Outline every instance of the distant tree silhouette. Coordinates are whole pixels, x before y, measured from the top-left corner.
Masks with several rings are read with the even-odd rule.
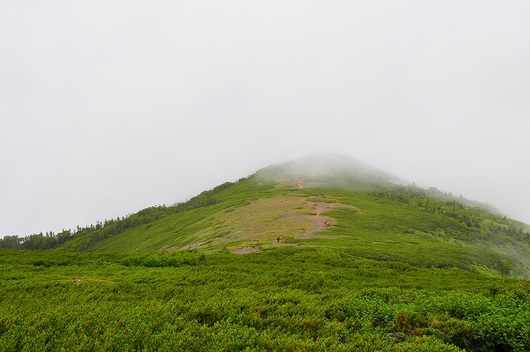
[[[74,238],[86,237],[86,241],[83,241],[83,245],[77,249],[81,250],[96,242],[119,234],[144,224],[152,222],[169,215],[185,211],[216,204],[215,194],[223,190],[227,189],[236,183],[226,182],[185,201],[169,206],[162,205],[150,207],[141,210],[136,213],[123,217],[109,220],[107,219],[103,222],[99,221],[83,228],[77,225],[75,233],[68,229],[55,234],[51,231],[44,234],[42,232],[21,238],[15,235],[11,236],[6,236],[0,240],[0,248],[23,249],[42,250],[54,248]],[[240,179],[239,183],[246,179]]]

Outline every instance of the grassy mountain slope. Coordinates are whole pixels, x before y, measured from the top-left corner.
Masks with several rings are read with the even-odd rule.
[[[392,177],[357,162],[328,156],[269,167],[244,180],[222,184],[179,205],[147,208],[125,218],[110,220],[80,230],[57,249],[39,251],[0,249],[0,351],[97,351],[439,351],[530,351],[530,283],[514,277],[528,277],[529,237],[526,226],[431,189],[397,185]],[[305,188],[298,189],[302,177]]]
[[[480,208],[467,206],[464,200],[439,199],[429,196],[428,192],[413,186],[403,187],[391,182],[395,177],[343,157],[321,156],[315,159],[304,159],[263,169],[247,179],[206,192],[199,196],[212,196],[216,203],[181,212],[175,212],[112,236],[99,239],[97,232],[76,238],[63,245],[62,250],[70,250],[136,252],[173,251],[194,249],[208,253],[227,251],[243,253],[271,250],[284,246],[327,248],[339,251],[344,256],[401,262],[424,267],[453,267],[496,275],[530,277],[530,236],[524,224],[495,215]],[[304,189],[298,189],[300,178],[304,180]],[[281,243],[275,241],[278,236],[284,237]],[[330,227],[323,226],[326,219]]]

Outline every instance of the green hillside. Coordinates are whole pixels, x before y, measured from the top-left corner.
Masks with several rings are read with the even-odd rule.
[[[452,267],[495,275],[530,278],[530,236],[526,225],[488,212],[480,208],[467,205],[466,200],[453,198],[412,186],[401,186],[386,180],[393,177],[363,165],[364,174],[355,168],[355,161],[323,164],[302,159],[305,164],[297,161],[267,168],[246,179],[233,183],[225,183],[192,199],[198,205],[185,211],[154,207],[135,214],[132,218],[144,216],[147,220],[138,220],[138,226],[127,226],[127,230],[117,233],[107,233],[116,223],[81,232],[59,248],[63,250],[107,252],[169,252],[192,249],[207,253],[231,252],[242,253],[272,250],[284,246],[334,249],[345,256],[408,263],[416,266],[441,268]],[[303,179],[304,189],[298,189],[299,179]],[[282,243],[275,240],[282,235]],[[329,226],[323,226],[327,219]]]
[[[236,182],[227,182],[176,205],[151,207],[122,218],[106,220],[87,227],[50,236],[36,235],[22,241],[11,238],[0,243],[0,248],[51,248],[43,251],[0,249],[0,351],[62,350],[159,351],[326,351],[530,351],[530,236],[528,226],[432,188],[424,190],[353,159],[332,155],[323,155],[270,166]]]

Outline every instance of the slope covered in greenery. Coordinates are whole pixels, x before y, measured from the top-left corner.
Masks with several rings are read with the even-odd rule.
[[[347,257],[332,249],[282,247],[250,255],[227,253],[212,255],[186,251],[150,254],[16,251],[0,250],[0,349],[4,351],[92,351],[96,350],[115,351],[267,351],[356,351],[527,351],[530,347],[530,290],[527,283],[505,278],[493,278],[454,268],[428,268],[393,262]]]
[[[264,251],[286,246],[333,249],[345,256],[401,262],[424,267],[452,267],[495,275],[530,278],[530,235],[525,225],[467,204],[464,199],[457,199],[413,186],[397,185],[386,180],[389,176],[376,170],[359,174],[352,166],[339,169],[327,165],[303,169],[300,164],[287,164],[261,170],[251,177],[232,183],[226,183],[201,194],[180,206],[148,208],[127,218],[103,226],[81,231],[59,248],[63,250],[73,251],[166,252],[194,249],[207,253]],[[115,231],[122,222],[127,222],[122,231]],[[297,188],[302,177],[304,184],[303,190]],[[282,236],[282,242],[277,241],[277,236]],[[327,219],[329,226],[322,226]]]
[[[472,203],[435,190],[400,185],[395,177],[354,161],[324,157],[271,166],[235,183],[227,182],[181,204],[148,208],[123,218],[108,220],[63,236],[55,249],[36,251],[0,249],[0,349],[8,351],[59,350],[108,350],[115,351],[148,350],[237,351],[241,350],[336,351],[530,351],[529,233],[526,225],[479,208]],[[24,248],[19,240],[14,247]]]

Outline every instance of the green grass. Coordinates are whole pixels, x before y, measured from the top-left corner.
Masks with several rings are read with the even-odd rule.
[[[338,201],[336,199],[324,198],[314,197],[310,197],[306,199],[308,200],[306,201],[313,202],[317,202],[330,203],[334,203]]]
[[[250,255],[221,254],[211,255],[185,251],[169,254],[69,253],[0,251],[0,282],[2,289],[0,300],[0,349],[7,351],[54,350],[163,350],[209,350],[213,351],[266,350],[315,351],[320,350],[427,351],[490,350],[502,348],[523,351],[530,347],[530,311],[529,288],[517,280],[489,277],[457,269],[424,268],[402,263],[353,258],[346,253],[329,249],[281,247]]]
[[[306,180],[306,188],[298,191],[295,183],[258,182],[254,176],[232,184],[226,183],[202,194],[183,208],[145,209],[128,220],[109,224],[115,228],[128,222],[124,230],[111,233],[103,227],[86,229],[56,249],[44,251],[0,250],[0,351],[106,350],[113,351],[269,351],[353,351],[530,351],[530,288],[526,279],[530,278],[530,236],[526,225],[450,199],[432,199],[415,186],[410,188],[364,185],[358,180],[349,188],[341,181]],[[276,242],[276,236],[283,236],[283,243]],[[324,220],[332,225],[324,228]]]

